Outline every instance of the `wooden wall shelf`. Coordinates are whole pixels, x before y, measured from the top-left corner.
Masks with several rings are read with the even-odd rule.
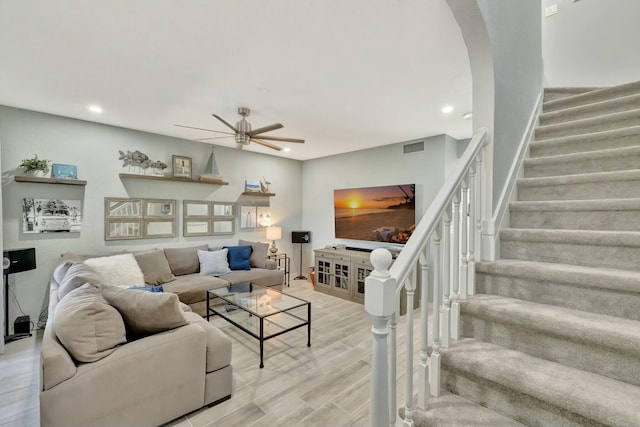
[[[219,181],[205,180],[185,178],[180,178],[164,176],[144,175],[136,174],[120,173],[119,176],[122,179],[142,179],[160,181],[170,181],[175,182],[194,183],[212,185],[229,185],[229,183],[224,181]]]
[[[275,193],[268,193],[250,192],[243,192],[242,195],[245,196],[251,196],[264,197],[268,197],[275,196]]]
[[[15,182],[39,183],[50,184],[73,185],[87,186],[87,180],[70,179],[50,178],[45,177],[25,176],[14,176]]]

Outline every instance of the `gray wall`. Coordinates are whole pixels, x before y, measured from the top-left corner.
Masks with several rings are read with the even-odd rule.
[[[212,148],[207,144],[12,108],[0,106],[0,126],[3,214],[2,228],[4,249],[35,247],[37,256],[37,270],[11,275],[11,287],[24,311],[36,322],[46,297],[48,279],[61,253],[68,251],[83,253],[100,253],[174,246],[191,246],[204,243],[214,246],[237,244],[238,238],[265,241],[265,231],[238,232],[231,236],[199,237],[181,237],[182,201],[187,199],[200,200],[213,200],[248,203],[252,200],[242,196],[245,179],[265,177],[271,182],[271,190],[277,195],[268,199],[274,224],[283,227],[283,239],[277,245],[291,254],[290,230],[299,229],[302,223],[302,162],[221,147],[216,148],[216,157],[220,172],[231,185],[221,186],[138,180],[119,180],[118,173],[126,172],[118,158],[118,150],[139,150],[168,164],[173,154],[192,157],[194,174],[202,174]],[[178,203],[178,237],[170,238],[104,242],[103,231],[103,197],[139,197],[176,199]],[[83,221],[81,233],[22,234],[21,215],[21,202],[24,197],[71,199],[81,200],[83,204]],[[87,187],[13,182],[13,177],[21,160],[36,154],[55,162],[77,165],[79,177],[88,181]],[[12,299],[9,319],[14,319],[19,313]]]
[[[542,48],[547,86],[608,86],[640,80],[640,51],[638,44],[640,37],[640,0],[585,0],[576,2],[572,0],[542,0],[542,14],[546,6],[557,4],[559,13],[546,18],[542,15]]]
[[[516,152],[527,126],[542,86],[541,25],[539,17],[541,8],[539,0],[476,0],[484,18],[491,45],[495,78],[495,108],[493,162],[493,211],[495,209],[506,182],[510,167],[514,160]]]
[[[425,151],[403,154],[404,142],[340,155],[305,161],[303,165],[304,182],[303,189],[303,222],[304,228],[312,231],[312,248],[319,248],[327,245],[342,244],[353,246],[373,248],[381,246],[381,243],[335,239],[334,222],[333,189],[416,183],[416,214],[419,219],[424,213],[444,182],[446,174],[456,160],[456,150],[457,140],[447,135],[434,136],[425,139]],[[305,254],[303,267],[313,265],[313,255],[310,250]]]

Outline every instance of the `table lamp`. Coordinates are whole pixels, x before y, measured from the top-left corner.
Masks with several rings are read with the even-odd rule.
[[[282,231],[281,227],[268,227],[266,232],[266,236],[267,240],[271,240],[272,241],[272,245],[270,246],[269,251],[273,254],[275,254],[278,250],[275,243],[276,240],[280,240],[282,235]]]

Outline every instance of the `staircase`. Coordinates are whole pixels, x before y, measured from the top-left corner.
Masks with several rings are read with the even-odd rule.
[[[476,294],[461,303],[461,330],[463,338],[442,351],[442,386],[451,392],[525,425],[546,426],[640,426],[640,82],[603,89],[547,90],[534,141],[530,145],[530,157],[524,161],[524,177],[518,181],[518,200],[510,205],[510,228],[501,231],[501,260],[476,263]],[[455,421],[453,416],[450,425],[464,425]]]

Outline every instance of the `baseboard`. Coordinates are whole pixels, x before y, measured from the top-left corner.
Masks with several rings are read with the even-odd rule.
[[[541,87],[538,97],[530,116],[526,130],[523,134],[516,154],[510,168],[507,180],[503,188],[492,220],[483,225],[483,250],[487,250],[487,259],[492,261],[496,259],[500,256],[500,246],[499,231],[510,226],[509,211],[509,204],[513,201],[517,201],[517,180],[523,177],[523,160],[529,156],[529,146],[534,137],[536,127],[541,110],[544,97],[544,88]]]

